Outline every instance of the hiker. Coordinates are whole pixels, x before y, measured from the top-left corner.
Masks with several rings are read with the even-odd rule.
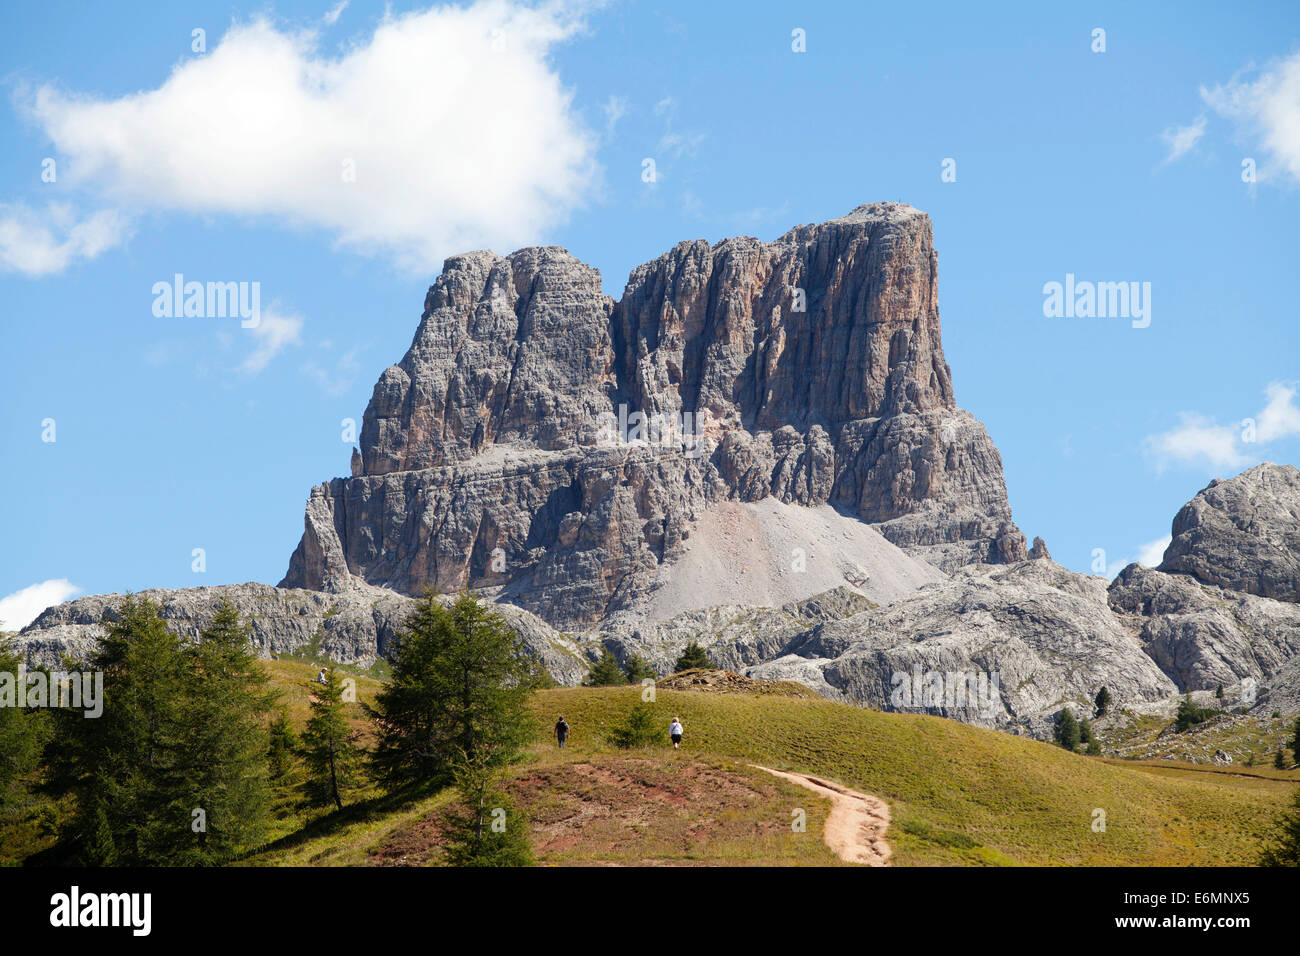
[[[316,682],[323,685],[328,683],[327,678],[327,671],[325,667],[322,667],[316,679]]]
[[[569,730],[569,726],[561,714],[555,726],[555,732],[558,742],[559,748],[563,749]]]
[[[678,749],[683,736],[683,726],[678,717],[675,716],[670,725],[669,732],[675,750]]]

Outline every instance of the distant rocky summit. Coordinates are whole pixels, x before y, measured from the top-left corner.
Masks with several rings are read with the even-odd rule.
[[[1159,569],[1166,572],[1188,574],[1205,583],[1286,602],[1300,602],[1300,468],[1265,463],[1255,467],[1228,481],[1215,480],[1179,511],[1173,522],[1173,537]]]
[[[1011,520],[1000,456],[982,425],[955,403],[950,370],[943,356],[937,304],[937,262],[929,217],[905,204],[874,202],[824,224],[798,227],[770,244],[750,238],[685,242],[633,272],[619,302],[601,294],[599,273],[559,248],[528,248],[504,257],[481,251],[451,258],[430,291],[412,346],[400,363],[383,372],[367,409],[352,476],[315,487],[308,502],[304,535],[281,586],[337,591],[357,580],[408,594],[473,587],[522,606],[559,628],[586,627],[620,610],[642,610],[705,511],[723,502],[775,501],[809,507],[828,505],[850,521],[871,523],[886,540],[945,572],[976,562],[1004,563],[1025,558],[1025,539]],[[627,427],[637,417],[677,425],[659,438]]]
[[[376,383],[349,471],[310,492],[302,537],[281,583],[145,592],[180,635],[195,637],[221,598],[235,603],[265,654],[288,653],[310,644],[342,662],[366,665],[390,652],[416,596],[472,588],[495,602],[557,681],[574,685],[604,650],[641,658],[664,675],[689,642],[702,644],[714,664],[751,679],[798,682],[825,696],[884,709],[927,712],[1044,738],[1063,707],[1089,717],[1097,690],[1107,687],[1114,711],[1171,712],[1181,693],[1224,690],[1224,709],[1294,711],[1300,702],[1300,470],[1268,463],[1211,484],[1179,511],[1161,567],[1129,566],[1112,582],[1057,566],[1040,537],[1030,550],[1011,517],[999,453],[980,422],[957,406],[939,335],[936,258],[929,217],[904,204],[875,203],[820,225],[797,227],[770,244],[750,238],[686,242],[633,272],[620,301],[603,295],[598,272],[557,247],[453,256],[431,289],[411,349]],[[84,654],[125,596],[84,597],[47,610],[19,635],[33,664]]]

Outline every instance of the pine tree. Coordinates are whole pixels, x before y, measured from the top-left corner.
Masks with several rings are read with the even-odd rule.
[[[79,848],[80,862],[91,865],[153,865],[170,863],[179,838],[190,831],[190,817],[176,817],[178,770],[185,745],[182,720],[187,686],[186,661],[179,639],[166,628],[155,603],[129,597],[118,610],[116,620],[104,620],[106,631],[88,661],[89,669],[103,674],[103,713],[98,719],[85,719],[80,711],[59,708],[50,712],[55,726],[49,756],[51,785],[57,792],[70,791],[76,795],[76,811],[63,841]]]
[[[179,857],[190,864],[210,865],[232,857],[241,849],[256,844],[269,826],[270,804],[266,757],[269,744],[264,720],[278,694],[267,690],[268,679],[250,648],[247,628],[241,624],[237,610],[226,600],[219,602],[212,622],[201,632],[199,643],[187,652],[188,673],[187,700],[182,716],[183,750],[175,768],[173,811],[189,822],[197,809],[202,811],[203,828],[194,833],[198,823],[190,823],[190,832],[177,848]]]
[[[1095,700],[1095,717],[1099,717],[1104,716],[1110,704],[1111,696],[1108,688],[1102,685],[1097,694]]]
[[[657,673],[640,655],[630,655],[624,665],[623,670],[628,683],[639,683],[646,678],[653,679],[657,678]]]
[[[40,764],[40,754],[47,727],[43,710],[32,711],[14,706],[0,705],[0,824],[4,819],[7,811],[22,799],[28,778]],[[12,680],[15,695],[17,691],[18,668],[22,662],[6,635],[0,634],[0,672]]]
[[[471,592],[464,592],[448,608],[430,592],[418,603],[398,641],[391,677],[378,694],[375,707],[368,710],[376,725],[378,744],[372,758],[373,769],[392,788],[411,782],[430,780],[449,782],[456,759],[474,760],[482,750],[503,761],[512,761],[534,732],[526,707],[527,699],[539,681],[538,665],[524,653],[521,639],[501,616],[481,603]]]
[[[268,726],[268,739],[267,762],[271,780],[278,784],[290,784],[295,776],[298,749],[300,744],[298,736],[294,730],[288,714],[285,710],[279,709]]]
[[[633,706],[623,723],[613,730],[610,737],[615,746],[625,749],[650,746],[663,741],[662,730],[654,715],[653,709],[647,703],[639,702]]]
[[[1275,754],[1274,765],[1275,768],[1281,770],[1286,769],[1286,764],[1284,752],[1282,749],[1278,749]]]
[[[1300,713],[1298,713],[1293,731],[1293,737],[1289,744],[1293,752],[1296,764],[1300,766]]]
[[[711,669],[712,665],[705,651],[697,642],[692,641],[687,646],[674,665],[674,673],[690,669],[705,668]]]
[[[1300,867],[1300,790],[1294,794],[1291,806],[1277,817],[1275,824],[1274,842],[1264,849],[1258,865],[1270,867]]]
[[[1057,717],[1054,732],[1055,741],[1068,751],[1075,751],[1080,743],[1080,732],[1078,722],[1069,708],[1062,708]]]
[[[307,788],[309,799],[316,805],[334,804],[337,809],[343,810],[343,797],[359,785],[362,754],[357,745],[358,734],[351,729],[346,716],[342,682],[335,669],[328,669],[326,683],[316,688],[310,705],[311,713],[303,738],[304,756],[308,771]]]
[[[628,683],[628,678],[619,664],[616,657],[608,649],[604,649],[598,661],[592,664],[583,685],[588,687],[622,685]]]
[[[1090,744],[1094,742],[1094,734],[1090,722],[1086,717],[1079,720],[1079,732],[1080,742],[1085,745]]]
[[[473,758],[460,757],[452,764],[459,800],[444,816],[448,839],[444,847],[444,861],[451,866],[467,867],[506,867],[529,866],[534,862],[526,816],[505,793],[501,785],[501,765],[509,759],[510,754],[497,752],[492,745],[481,747]]]
[[[1183,733],[1198,723],[1202,722],[1209,716],[1211,712],[1194,704],[1191,697],[1191,692],[1187,691],[1177,710],[1175,724],[1178,733]]]

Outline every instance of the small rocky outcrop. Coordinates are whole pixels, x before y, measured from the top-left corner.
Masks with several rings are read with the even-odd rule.
[[[1292,603],[1300,602],[1300,468],[1264,462],[1230,479],[1213,481],[1178,512],[1172,526],[1173,537],[1158,570],[1189,575],[1201,581],[1235,591]]]

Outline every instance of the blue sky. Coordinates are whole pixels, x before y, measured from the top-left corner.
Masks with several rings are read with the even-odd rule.
[[[985,422],[1003,456],[1014,517],[1028,536],[1042,535],[1057,561],[1080,572],[1156,554],[1177,508],[1208,482],[1263,460],[1297,463],[1300,441],[1295,284],[1300,253],[1300,9],[1292,2],[1245,4],[742,4],[610,2],[602,6],[470,4],[456,11],[410,3],[149,4],[9,3],[0,15],[0,267],[4,547],[0,553],[0,615],[10,627],[71,594],[281,579],[300,532],[309,487],[349,469],[341,421],[360,418],[378,374],[406,351],[442,256],[472,248],[559,244],[601,270],[607,292],[618,297],[630,269],[684,239],[749,234],[766,239],[872,200],[906,200],[934,218],[945,347],[960,404]],[[1150,283],[1150,325],[1136,329],[1127,318],[1046,318],[1043,286],[1069,274],[1080,280]],[[153,287],[179,273],[194,281],[259,282],[262,321],[155,316]],[[656,182],[642,181],[644,159],[656,160]],[[944,160],[955,160],[956,181],[942,181]]]

